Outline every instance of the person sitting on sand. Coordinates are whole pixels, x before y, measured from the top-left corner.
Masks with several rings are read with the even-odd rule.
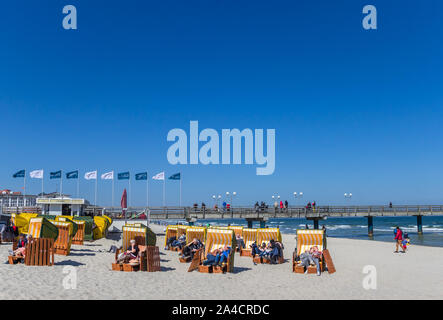
[[[300,262],[299,266],[305,267],[305,274],[308,272],[308,268],[311,264],[315,264],[317,269],[317,275],[319,276],[321,275],[319,259],[320,259],[322,254],[319,250],[317,246],[312,246],[309,251],[306,251],[300,255],[301,264]]]
[[[398,253],[399,251],[398,252],[399,247],[402,248],[402,252],[405,253],[405,250],[402,245],[403,235],[403,233],[401,229],[397,226],[394,232],[395,236],[394,240],[396,240],[396,248],[394,253]]]
[[[201,241],[199,239],[195,238],[190,242],[190,243],[183,247],[182,256],[182,257],[186,257],[190,256],[192,260],[196,251],[197,252],[201,247],[202,249],[203,245]]]
[[[126,251],[119,254],[117,259],[117,263],[125,263],[130,262],[134,260],[138,259],[138,255],[139,251],[138,245],[136,244],[135,240],[130,240],[130,245]]]

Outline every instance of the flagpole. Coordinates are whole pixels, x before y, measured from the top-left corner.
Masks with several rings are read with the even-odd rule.
[[[128,201],[129,199],[128,204],[128,209],[131,205],[131,189],[130,176],[128,180],[129,186],[129,194]]]
[[[26,172],[25,170],[24,179],[24,185],[23,190],[24,188],[23,201],[23,207],[25,207],[26,195]]]
[[[63,188],[63,172],[64,171],[60,170],[61,175],[60,180],[61,178],[60,183],[61,181],[60,190],[60,195],[63,200],[63,190],[62,192]]]
[[[114,184],[114,172],[113,170],[112,177],[112,207],[114,207],[114,194],[115,190],[114,187],[115,189]]]
[[[164,180],[163,189],[163,207],[165,207],[165,183],[166,179],[164,174],[164,177],[163,182]]]
[[[98,174],[98,170],[96,170],[96,177],[95,182],[96,180],[95,185],[95,206],[97,206],[97,186]]]
[[[148,176],[148,172],[146,175],[146,196],[147,194],[146,202],[146,206],[148,209],[149,205],[149,193],[148,180],[149,182]]]
[[[182,204],[182,176],[180,172],[180,200],[179,205],[181,208]]]
[[[44,173],[42,173],[42,192],[41,196],[43,199],[44,195]]]
[[[77,169],[77,198],[79,198],[79,184],[80,178],[79,169]]]

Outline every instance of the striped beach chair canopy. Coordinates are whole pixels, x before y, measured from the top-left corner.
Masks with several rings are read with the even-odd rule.
[[[297,256],[298,256],[308,250],[312,247],[314,246],[318,246],[319,250],[323,250],[324,248],[324,231],[322,230],[297,230]]]
[[[168,238],[173,237],[173,236],[177,237],[177,232],[178,226],[176,225],[169,225],[166,227],[165,238],[165,242],[164,246],[166,247],[167,242]]]
[[[137,227],[130,225],[126,225],[122,227],[122,246],[125,251],[130,245],[130,240],[136,240],[138,245],[146,245],[155,246],[156,242],[156,237],[155,233],[151,231],[151,229],[147,227],[140,223],[141,226]]]
[[[188,243],[192,241],[195,238],[199,239],[202,243],[205,243],[206,233],[206,228],[204,227],[188,227],[186,230],[186,242]]]
[[[189,226],[182,225],[178,225],[177,228],[177,238],[178,238],[184,234],[186,234],[186,230],[188,227]]]
[[[257,241],[257,229],[255,228],[243,228],[242,232],[242,236],[245,244],[245,248],[248,249],[249,249],[252,244],[252,243]]]
[[[266,246],[272,238],[272,240],[281,242],[282,240],[281,234],[279,228],[261,228],[257,229],[257,244],[260,245],[263,243],[266,243]]]
[[[40,217],[36,217],[38,218],[31,218],[29,224],[28,235],[32,236],[34,238],[46,238],[57,239],[58,235],[58,228],[48,220],[46,218]]]
[[[61,227],[66,228],[69,230],[69,236],[72,237],[73,237],[73,224],[68,221],[50,220],[49,220],[51,223],[57,227]],[[75,232],[77,231],[76,229]]]
[[[242,236],[242,232],[244,227],[242,226],[229,226],[228,229],[230,229],[234,231],[237,237],[237,235],[238,235]]]
[[[206,258],[208,253],[212,252],[216,249],[222,248],[225,246],[231,247],[230,261],[229,272],[232,272],[234,265],[235,248],[236,244],[235,234],[233,230],[225,229],[221,229],[209,228],[206,233],[206,241],[204,257]]]
[[[235,234],[233,230],[225,229],[219,229],[211,228],[206,231],[206,240],[205,257],[209,253],[217,249],[221,248],[225,246],[230,246],[232,249],[235,245]]]

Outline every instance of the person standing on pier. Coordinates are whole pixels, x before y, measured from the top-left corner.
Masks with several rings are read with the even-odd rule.
[[[287,200],[285,200],[285,205],[284,203],[286,211],[287,213],[288,211],[288,205],[289,205]]]

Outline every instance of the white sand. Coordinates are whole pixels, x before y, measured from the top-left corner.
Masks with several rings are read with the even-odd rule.
[[[295,235],[283,235],[286,263],[279,265],[253,265],[251,258],[235,256],[236,271],[231,274],[201,274],[196,271],[187,273],[188,265],[179,263],[176,252],[163,251],[164,236],[159,236],[157,240],[160,247],[162,272],[151,273],[145,272],[116,272],[111,270],[114,254],[105,252],[118,241],[107,239],[103,239],[80,246],[73,246],[69,257],[56,255],[56,265],[52,267],[32,267],[6,264],[10,244],[0,244],[0,259],[6,263],[0,265],[0,299],[193,299],[443,299],[443,248],[437,248],[412,245],[406,254],[393,254],[394,244],[374,241],[328,238],[328,244],[337,272],[330,275],[326,272],[322,276],[298,274],[291,273],[292,264],[290,261],[295,244]],[[376,267],[377,275],[377,290],[365,290],[362,285],[365,275],[362,271],[365,265],[372,265]],[[75,266],[77,271],[77,289],[67,289],[63,287],[64,270],[65,266]],[[154,231],[163,233],[163,227],[153,226]]]

